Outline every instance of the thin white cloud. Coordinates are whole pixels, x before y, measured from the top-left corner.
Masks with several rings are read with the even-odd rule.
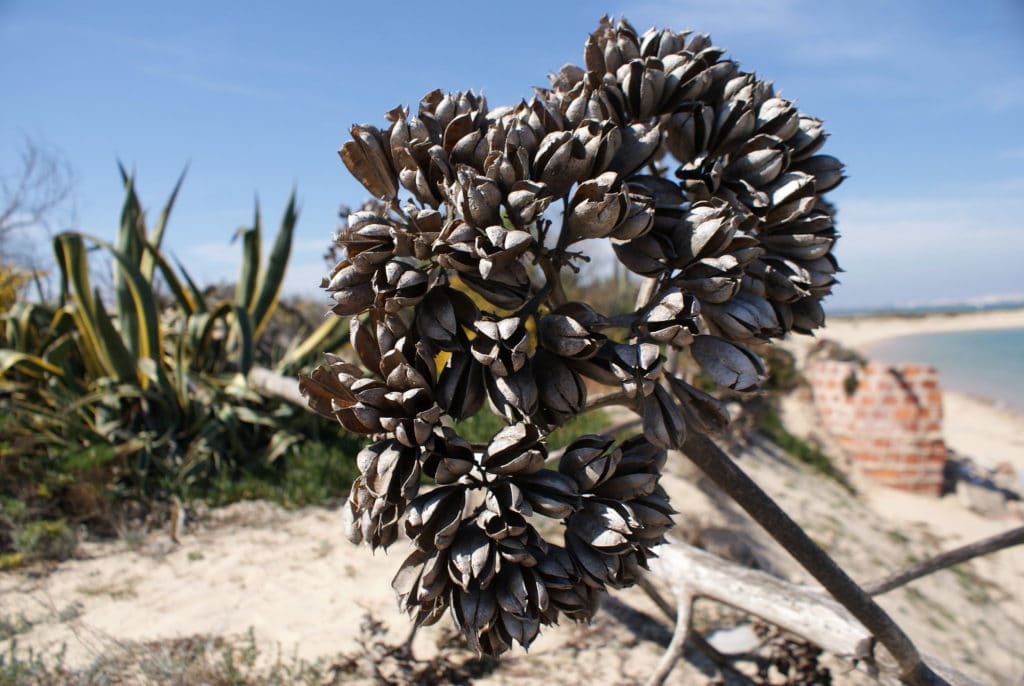
[[[153,65],[136,65],[137,70],[146,76],[174,83],[198,90],[219,94],[236,95],[247,97],[266,98],[274,98],[279,96],[271,92],[253,87],[237,81],[213,78],[180,68],[179,66],[169,67]]]

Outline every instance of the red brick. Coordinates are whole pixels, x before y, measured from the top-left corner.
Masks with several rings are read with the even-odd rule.
[[[894,409],[892,414],[893,418],[899,421],[904,421],[914,419],[917,414],[914,407],[908,406],[901,406]]]

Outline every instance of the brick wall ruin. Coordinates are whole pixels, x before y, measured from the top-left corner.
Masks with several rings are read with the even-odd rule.
[[[862,368],[857,362],[812,361],[806,373],[811,389],[815,408],[826,431],[833,436],[846,452],[855,469],[863,476],[879,484],[907,491],[938,496],[941,492],[947,452],[942,436],[942,397],[938,383],[938,373],[934,368],[920,365],[888,366],[872,362]]]

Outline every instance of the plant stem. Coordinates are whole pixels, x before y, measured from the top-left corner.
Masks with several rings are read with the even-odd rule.
[[[1024,544],[1024,526],[1022,526],[963,546],[940,554],[865,586],[864,590],[872,596],[883,594],[919,578],[956,564],[1012,546]]]
[[[616,405],[620,405],[635,410],[637,409],[637,403],[634,395],[623,391],[612,391],[589,399],[581,412]]]
[[[551,287],[551,301],[556,308],[566,303],[567,299],[561,279],[560,269],[556,268],[551,260],[548,256],[543,256],[538,258],[539,263],[545,275],[547,285]]]

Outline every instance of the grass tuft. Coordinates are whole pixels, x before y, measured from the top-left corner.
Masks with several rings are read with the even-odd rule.
[[[835,467],[831,459],[821,451],[791,433],[786,429],[778,412],[774,408],[770,408],[760,417],[758,428],[777,445],[791,455],[817,472],[835,481],[846,490],[855,494],[855,490],[840,470]]]

